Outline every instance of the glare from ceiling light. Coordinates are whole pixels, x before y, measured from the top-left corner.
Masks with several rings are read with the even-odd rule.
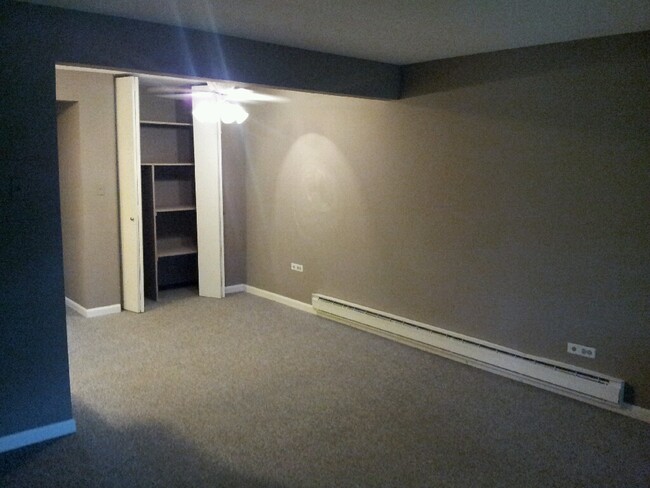
[[[220,121],[226,124],[230,124],[234,123],[241,124],[247,119],[249,115],[247,111],[240,105],[230,102],[222,100],[210,100],[201,100],[193,110],[193,115],[200,121],[206,123],[216,123]]]

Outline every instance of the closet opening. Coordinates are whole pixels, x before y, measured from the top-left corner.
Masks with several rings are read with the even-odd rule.
[[[90,317],[124,310],[143,312],[147,304],[152,305],[165,290],[182,287],[204,296],[222,298],[225,293],[221,134],[221,120],[197,121],[193,114],[194,97],[190,96],[193,86],[206,86],[206,81],[118,72],[111,70],[56,66],[57,109],[62,225],[66,303],[84,316]],[[244,227],[243,205],[236,201],[238,214],[232,231],[242,234]],[[242,187],[231,189],[244,197],[243,173],[234,181]],[[215,93],[207,92],[203,98],[218,97]],[[233,254],[243,254],[243,249],[235,249]]]

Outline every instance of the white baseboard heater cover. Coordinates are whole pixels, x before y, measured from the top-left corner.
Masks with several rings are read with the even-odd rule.
[[[604,402],[611,405],[621,405],[623,399],[624,381],[570,365],[543,358],[533,356],[477,339],[351,303],[315,293],[312,297],[312,304],[319,315],[400,341],[443,356],[562,394],[591,402]]]

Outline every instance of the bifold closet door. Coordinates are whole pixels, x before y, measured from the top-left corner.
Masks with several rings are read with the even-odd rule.
[[[136,312],[144,312],[144,291],[142,229],[142,211],[140,145],[139,86],[137,77],[121,77],[115,79],[118,171],[122,281],[122,305],[125,310]]]
[[[193,117],[193,127],[195,166],[195,182],[196,202],[199,291],[200,296],[220,298],[225,296],[223,233],[223,207],[222,186],[221,131],[220,122],[205,122]],[[212,98],[216,104],[218,96],[201,91],[201,97],[195,97],[194,103],[202,103]]]

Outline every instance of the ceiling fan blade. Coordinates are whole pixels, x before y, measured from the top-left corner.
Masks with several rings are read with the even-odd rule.
[[[171,99],[182,100],[190,100],[194,97],[193,96],[192,94],[182,94],[179,93],[175,94],[157,94],[156,96],[160,97],[161,98]]]
[[[180,94],[182,93],[187,94],[191,94],[192,92],[191,88],[184,86],[151,86],[147,88],[147,91],[153,94]]]
[[[215,95],[220,99],[234,103],[256,103],[285,102],[288,100],[284,97],[263,93],[246,88],[212,82],[207,82],[206,84],[190,86],[155,86],[148,88],[149,92],[160,97],[174,99],[195,99],[208,98]]]
[[[249,89],[241,88],[236,88],[225,92],[224,91],[224,96],[230,101],[234,102],[247,103],[278,102],[287,101],[284,97],[258,92]]]

